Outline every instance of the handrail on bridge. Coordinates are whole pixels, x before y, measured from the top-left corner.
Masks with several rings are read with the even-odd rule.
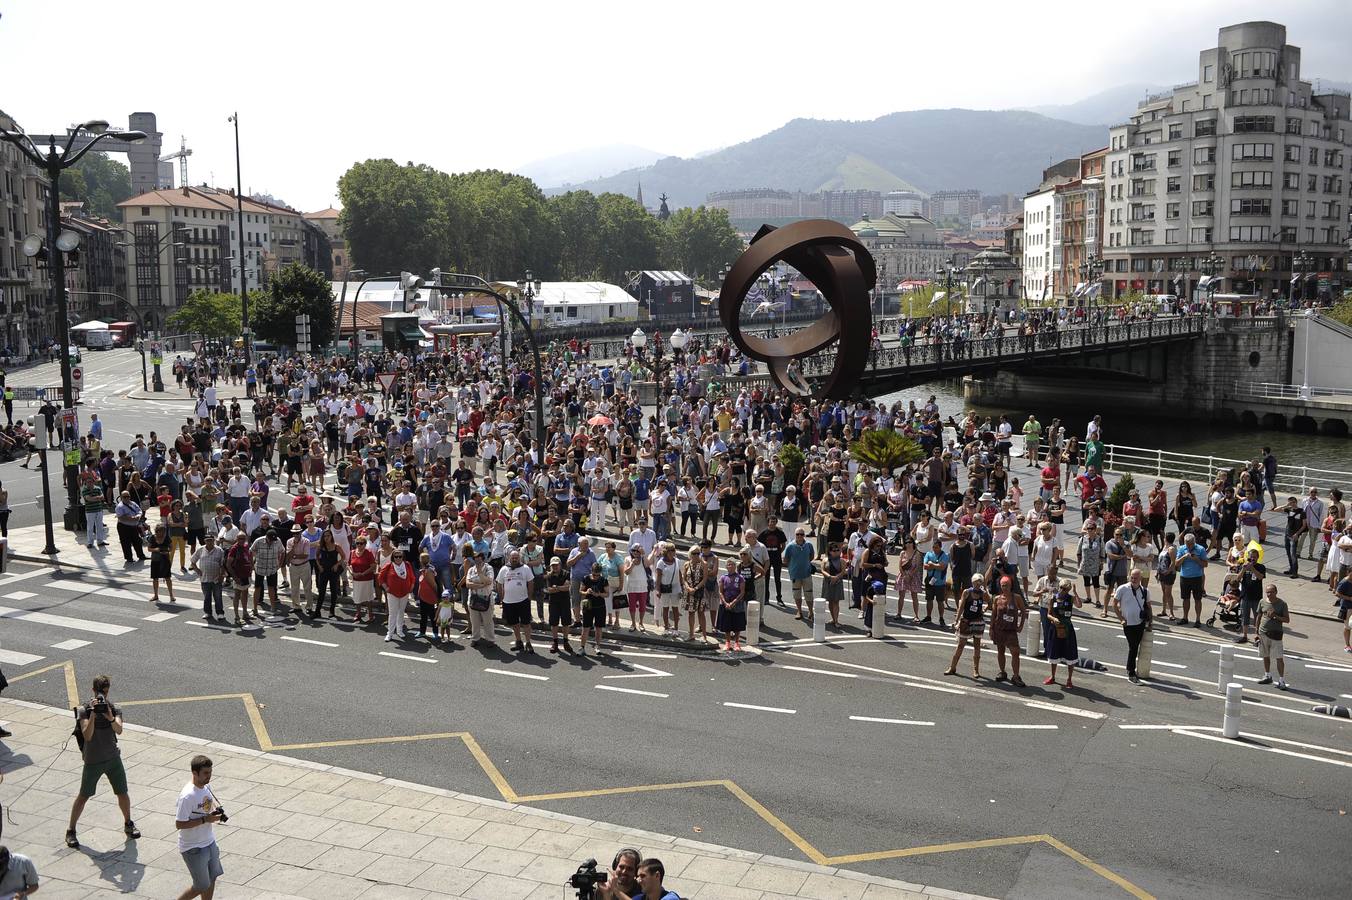
[[[1191,481],[1195,493],[1200,499],[1221,469],[1244,470],[1252,461],[1209,455],[1201,455],[1116,444],[1105,444],[1103,456],[1104,471],[1125,474]],[[1283,466],[1279,464],[1276,485],[1278,491],[1290,495],[1302,496],[1311,486],[1323,489],[1352,485],[1352,473],[1305,466]]]

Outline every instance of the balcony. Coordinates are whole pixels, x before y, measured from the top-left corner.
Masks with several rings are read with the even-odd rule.
[[[1152,172],[1158,170],[1155,162],[1143,163],[1134,163],[1131,168],[1131,172]]]

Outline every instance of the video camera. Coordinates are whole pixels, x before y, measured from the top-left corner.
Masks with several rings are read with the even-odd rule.
[[[581,863],[566,884],[576,890],[576,895],[579,900],[591,900],[594,896],[596,886],[607,884],[609,873],[604,870],[597,870],[598,863],[593,857]]]

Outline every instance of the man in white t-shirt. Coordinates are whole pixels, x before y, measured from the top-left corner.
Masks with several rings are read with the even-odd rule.
[[[531,585],[534,576],[530,567],[522,564],[520,550],[511,550],[507,563],[499,570],[496,578],[503,604],[502,622],[512,628],[515,639],[513,650],[534,655],[531,639],[532,634],[530,597]]]
[[[177,802],[176,823],[179,850],[192,878],[192,886],[179,896],[179,900],[191,900],[196,897],[211,900],[217,879],[223,874],[218,846],[215,839],[212,823],[226,819],[208,785],[212,775],[212,761],[204,755],[196,755],[191,761],[191,781],[183,787]]]

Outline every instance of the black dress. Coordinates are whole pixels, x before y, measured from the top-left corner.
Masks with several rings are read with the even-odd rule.
[[[152,535],[147,540],[146,546],[151,555],[151,567],[150,576],[152,580],[157,579],[169,580],[171,576],[171,541],[167,535],[161,540]]]

